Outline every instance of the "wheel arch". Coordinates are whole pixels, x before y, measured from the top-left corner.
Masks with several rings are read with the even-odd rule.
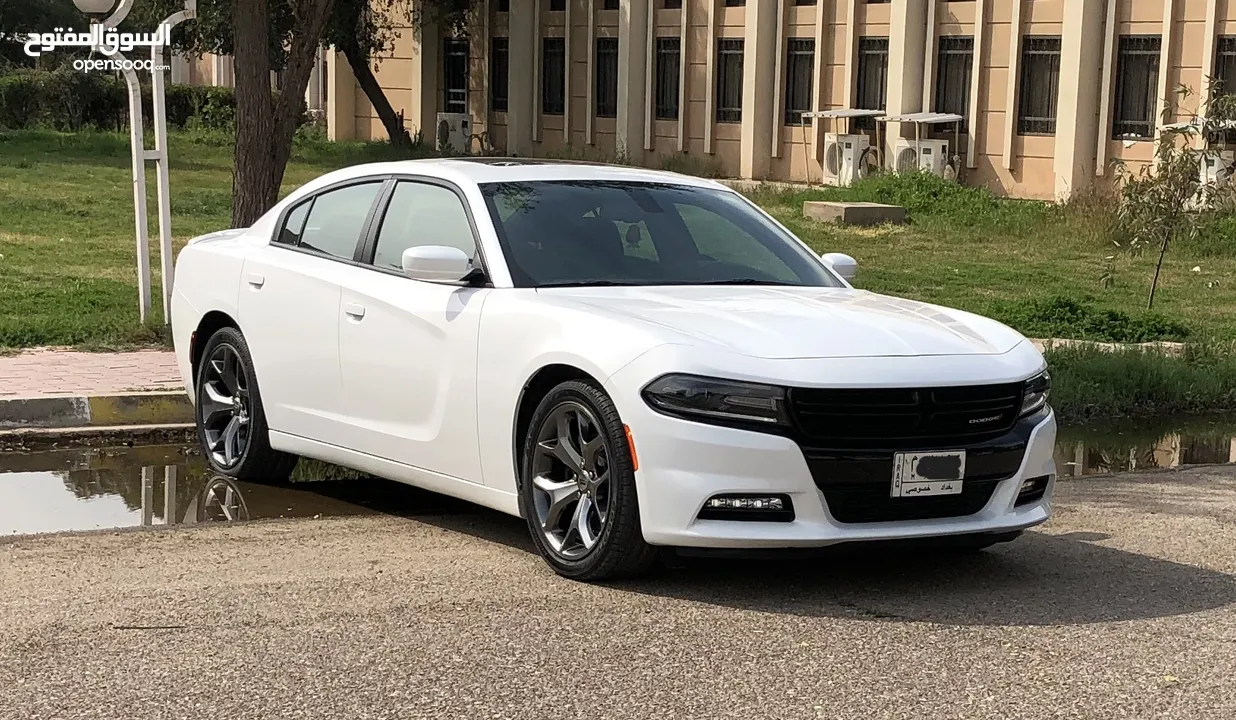
[[[562,383],[574,380],[588,381],[600,387],[603,385],[599,379],[582,368],[563,362],[555,362],[541,367],[524,383],[517,402],[512,435],[512,455],[517,489],[522,481],[523,446],[525,437],[532,418],[539,404],[552,389]]]
[[[208,312],[202,317],[193,333],[191,347],[190,360],[193,382],[196,384],[201,362],[205,347],[210,338],[221,329],[230,327],[240,331],[239,323],[232,316],[225,312],[217,310],[213,310]]]

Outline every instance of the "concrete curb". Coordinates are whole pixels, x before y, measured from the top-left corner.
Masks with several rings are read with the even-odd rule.
[[[96,395],[92,396],[53,396],[26,398],[0,399],[0,430],[40,428],[76,428],[181,424],[194,422],[194,412],[188,397],[183,391],[156,391]]]
[[[11,430],[0,430],[0,452],[30,452],[69,448],[121,446],[132,446],[136,444],[161,445],[195,445],[197,441],[196,428],[191,424],[172,424],[168,425],[139,425],[75,428],[30,428]]]

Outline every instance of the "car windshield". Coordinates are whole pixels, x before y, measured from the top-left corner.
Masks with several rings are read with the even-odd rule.
[[[728,191],[667,184],[583,180],[488,183],[481,185],[516,287],[611,285],[778,285],[840,287],[841,283],[824,269],[817,258],[739,195]]]

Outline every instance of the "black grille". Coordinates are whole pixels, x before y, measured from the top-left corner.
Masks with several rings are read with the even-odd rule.
[[[1007,433],[1016,422],[1021,402],[1022,384],[1015,383],[995,385],[894,389],[836,389],[794,388],[789,391],[789,405],[795,425],[816,446],[856,448],[863,447],[903,449],[957,448]]]
[[[977,513],[985,507],[999,482],[1015,474],[1020,466],[1025,448],[1025,439],[1011,434],[1007,440],[993,442],[986,446],[967,449],[966,470],[961,493],[956,495],[909,498],[891,498],[891,485],[893,470],[893,451],[835,451],[803,448],[804,455],[817,486],[822,492],[829,511],[838,522],[855,523],[918,520],[965,516]]]

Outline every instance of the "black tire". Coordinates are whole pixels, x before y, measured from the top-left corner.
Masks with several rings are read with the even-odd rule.
[[[614,580],[635,577],[648,571],[657,559],[656,549],[646,543],[643,538],[633,466],[625,429],[617,410],[607,394],[590,382],[568,381],[558,385],[541,400],[530,422],[522,444],[519,497],[520,507],[539,554],[555,572],[564,577],[582,581]],[[605,439],[606,497],[606,515],[594,545],[578,558],[566,557],[551,546],[539,520],[533,481],[539,434],[548,419],[563,408],[580,406],[589,410],[598,422],[599,437]]]
[[[215,473],[239,480],[262,482],[283,482],[288,480],[299,458],[271,448],[266,420],[251,355],[244,336],[236,328],[224,327],[211,336],[205,345],[195,381],[195,416],[198,438],[207,462]],[[230,464],[216,457],[218,444],[210,439],[211,432],[204,417],[208,399],[207,385],[216,381],[215,369],[211,362],[220,354],[226,356],[229,351],[235,354],[244,377],[243,408],[248,421],[243,446]]]

